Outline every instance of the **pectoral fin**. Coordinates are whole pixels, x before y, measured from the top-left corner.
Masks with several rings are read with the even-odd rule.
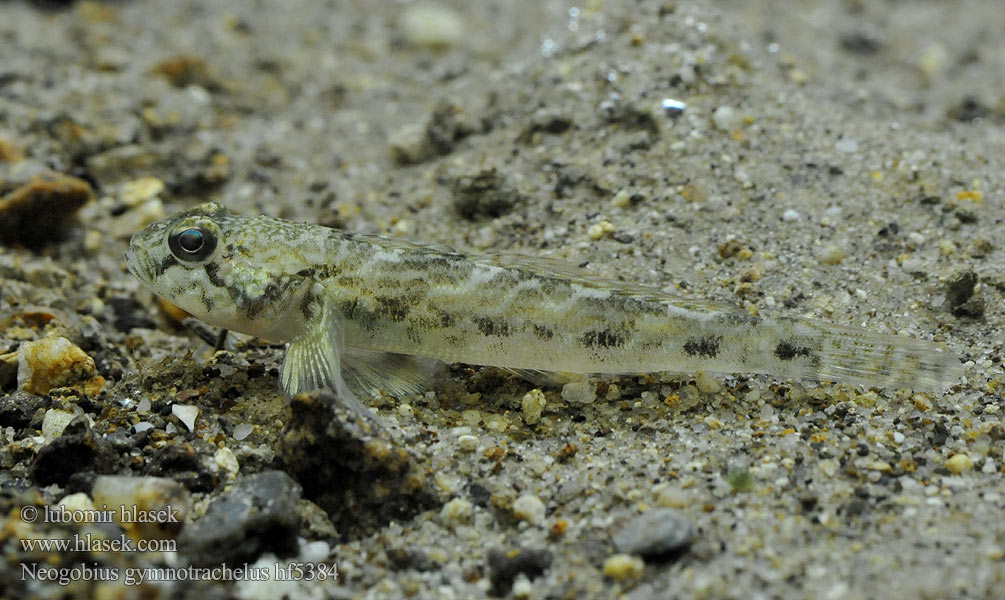
[[[283,365],[280,382],[284,393],[290,397],[300,393],[318,389],[332,389],[341,397],[349,399],[354,397],[341,376],[341,364],[344,351],[344,325],[342,315],[326,307],[315,324],[308,329],[304,334],[290,342]]]

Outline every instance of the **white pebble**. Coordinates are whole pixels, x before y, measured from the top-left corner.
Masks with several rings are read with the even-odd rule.
[[[479,439],[477,436],[469,434],[464,434],[457,437],[458,447],[462,450],[468,452],[475,451],[478,447],[479,443]]]
[[[738,128],[741,122],[741,117],[734,109],[728,106],[720,106],[714,111],[712,118],[713,122],[717,128],[723,131],[731,131]]]
[[[457,524],[469,522],[474,512],[474,506],[469,500],[462,498],[454,498],[445,504],[441,510],[441,516],[447,524]]]
[[[235,474],[239,471],[239,463],[233,452],[228,447],[225,446],[218,448],[214,455],[214,461],[217,466],[228,473]]]
[[[796,211],[792,209],[787,209],[782,215],[782,220],[788,222],[792,222],[797,220],[800,218],[800,214]]]
[[[71,520],[77,523],[86,523],[87,519],[88,513],[76,512],[77,511],[92,511],[96,508],[87,493],[80,492],[74,494],[68,495],[58,501],[58,505],[64,510],[60,512],[69,511],[71,514]]]
[[[823,264],[832,265],[838,265],[848,254],[840,247],[834,244],[829,244],[819,251],[817,254],[818,261]]]
[[[575,404],[588,404],[593,402],[596,397],[596,383],[589,379],[568,383],[564,385],[561,394],[562,398],[567,402]]]
[[[254,426],[250,424],[246,423],[241,423],[234,428],[233,435],[234,439],[240,441],[245,439],[254,431]]]
[[[518,498],[513,504],[513,512],[516,517],[532,524],[539,524],[545,519],[546,513],[546,507],[540,499],[531,494],[524,494]]]
[[[700,391],[707,394],[717,393],[722,390],[722,385],[718,379],[705,371],[697,371],[695,381],[697,389]]]
[[[195,421],[199,412],[199,408],[195,405],[177,404],[172,404],[172,414],[180,420],[190,431],[194,431]]]
[[[316,563],[324,560],[328,558],[331,552],[331,548],[328,542],[320,540],[304,543],[300,548],[300,558],[307,562],[312,562]]]
[[[418,3],[407,7],[403,10],[400,21],[401,30],[408,43],[414,46],[441,49],[454,45],[462,40],[465,32],[465,25],[460,15],[450,8],[434,4]]]
[[[913,274],[916,273],[925,273],[925,264],[923,260],[919,258],[908,258],[902,262],[901,267],[904,272]]]
[[[539,389],[533,389],[522,397],[522,408],[525,422],[529,424],[537,423],[541,419],[542,412],[546,405],[546,399],[544,393]]]
[[[71,422],[75,415],[71,412],[55,409],[50,409],[44,414],[42,425],[42,434],[48,441],[60,436],[68,424]]]

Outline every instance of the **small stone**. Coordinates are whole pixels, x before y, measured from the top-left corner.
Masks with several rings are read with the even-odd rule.
[[[587,378],[582,380],[568,383],[563,386],[561,394],[562,398],[567,402],[574,404],[591,404],[596,398],[596,383],[592,380]]]
[[[603,565],[603,572],[605,576],[616,581],[632,581],[641,577],[644,571],[645,565],[642,559],[629,554],[619,553],[611,556],[606,559]]]
[[[245,439],[252,434],[254,430],[254,426],[250,424],[246,423],[241,423],[234,428],[233,432],[233,436],[235,440],[241,441]]]
[[[29,469],[30,477],[39,484],[46,485],[56,483],[76,491],[83,491],[89,488],[95,473],[115,472],[119,467],[120,458],[106,437],[95,435],[86,416],[82,414],[74,418],[64,429],[61,435],[40,448],[31,463]]]
[[[740,114],[731,107],[727,106],[720,106],[714,112],[712,118],[714,124],[719,130],[729,132],[737,129],[740,125],[742,120]]]
[[[676,119],[680,117],[686,109],[686,103],[677,99],[669,98],[664,98],[661,102],[661,107],[665,115],[666,116],[672,119]]]
[[[41,429],[43,437],[47,440],[51,440],[61,435],[66,427],[73,419],[76,415],[71,412],[55,409],[49,409],[44,415]]]
[[[189,431],[194,431],[195,421],[199,413],[199,406],[182,404],[173,404],[171,408],[172,414],[180,420],[187,427]]]
[[[593,240],[598,240],[613,233],[615,230],[615,226],[608,221],[602,220],[600,222],[590,225],[587,230],[588,237]]]
[[[782,220],[786,222],[792,222],[796,221],[800,218],[800,214],[796,210],[788,209],[782,215]]]
[[[181,529],[191,507],[189,492],[184,486],[170,479],[157,477],[100,476],[95,479],[91,492],[95,505],[113,511],[113,517],[120,526],[135,539],[173,539]]]
[[[451,188],[454,208],[464,218],[471,221],[497,218],[510,212],[524,200],[509,180],[492,167],[473,174],[457,177],[452,183]]]
[[[542,501],[537,497],[531,494],[524,494],[517,498],[513,503],[512,507],[514,515],[518,518],[535,525],[540,524],[544,519],[546,515],[546,507]]]
[[[516,598],[531,598],[533,595],[534,587],[530,580],[521,572],[516,578],[511,588],[511,594]]]
[[[447,103],[437,107],[424,127],[419,127],[410,124],[392,133],[390,144],[391,157],[397,164],[412,164],[424,162],[451,153],[459,142],[475,131],[473,125],[469,123],[461,109],[455,105]]]
[[[952,473],[957,475],[967,473],[974,469],[974,464],[971,458],[967,454],[959,453],[947,460],[945,464],[946,468]]]
[[[540,389],[536,388],[524,395],[522,399],[522,408],[525,422],[529,424],[534,424],[540,421],[542,412],[546,405],[546,399],[544,394]]]
[[[44,176],[38,176],[0,198],[0,243],[21,245],[33,249],[38,249],[47,244],[58,241],[81,207],[94,197],[90,186],[85,180],[58,173],[51,173]]]
[[[83,524],[96,519],[89,519],[85,511],[94,511],[96,508],[90,497],[85,493],[79,492],[77,493],[68,495],[61,499],[57,504],[60,508],[60,513],[68,513],[72,521],[78,524]]]
[[[235,564],[254,559],[265,552],[270,552],[279,557],[294,556],[298,551],[297,535],[299,530],[300,514],[297,507],[301,497],[301,488],[283,471],[267,471],[239,477],[229,489],[211,501],[204,515],[196,521],[187,523],[179,536],[179,553],[194,565],[207,566],[223,563]]]
[[[650,509],[625,524],[613,537],[613,542],[619,552],[657,558],[667,556],[684,550],[691,544],[696,534],[696,527],[686,514],[672,508],[659,507]]]
[[[163,181],[155,177],[142,177],[138,179],[126,182],[122,185],[120,193],[120,199],[125,206],[132,208],[146,201],[156,197],[165,189],[165,185]]]
[[[95,396],[104,385],[105,381],[96,371],[94,360],[82,350],[64,337],[50,337],[21,344],[18,350],[18,367],[17,380],[19,389],[36,394],[48,394],[52,388],[68,386],[87,396]]]
[[[460,449],[466,452],[471,452],[477,450],[479,444],[479,440],[477,436],[469,434],[464,434],[459,436],[458,437],[457,442]]]
[[[904,272],[914,275],[921,275],[926,273],[925,263],[922,259],[915,257],[906,257],[901,263],[901,267]]]
[[[406,41],[412,46],[436,49],[444,49],[457,44],[464,39],[465,31],[465,24],[460,14],[448,7],[436,4],[426,3],[419,3],[406,6],[403,10],[399,22],[399,26]]]
[[[373,413],[358,403],[349,403],[329,392],[316,391],[295,396],[290,403],[291,412],[276,448],[277,462],[303,486],[304,496],[322,508],[341,535],[362,536],[385,527],[388,522],[408,519],[422,511],[440,507],[442,502],[435,493],[433,474],[421,467],[408,449],[387,433]]]
[[[225,446],[218,448],[214,455],[214,463],[224,471],[232,475],[236,475],[240,469],[240,465],[234,453],[228,447]]]
[[[719,379],[705,371],[697,371],[695,379],[696,386],[701,393],[712,394],[722,391],[722,386]]]
[[[817,254],[818,261],[823,264],[832,265],[840,264],[847,255],[843,249],[834,244],[829,244],[819,251]]]
[[[441,516],[448,524],[459,524],[469,522],[473,516],[474,510],[473,504],[468,500],[464,498],[455,498],[444,504],[441,510]]]
[[[621,208],[625,208],[631,204],[631,195],[626,189],[622,189],[617,192],[612,200],[612,204],[616,207]]]
[[[959,271],[951,276],[945,286],[946,299],[950,310],[954,316],[977,318],[983,316],[985,308],[983,298],[975,294],[978,277],[973,270]]]

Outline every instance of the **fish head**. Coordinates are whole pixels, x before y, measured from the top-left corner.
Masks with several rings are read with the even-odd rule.
[[[217,203],[205,203],[154,223],[132,236],[125,258],[128,269],[143,285],[159,296],[209,324],[274,340],[289,339],[276,328],[289,326],[288,310],[303,294],[306,281],[296,273],[303,268],[302,261],[285,250],[284,240],[288,240],[291,223],[270,218],[241,216],[230,212]]]

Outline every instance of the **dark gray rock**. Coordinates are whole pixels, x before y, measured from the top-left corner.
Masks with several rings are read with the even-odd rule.
[[[405,521],[422,511],[443,504],[430,484],[431,472],[419,464],[415,457],[395,441],[368,410],[356,401],[344,402],[330,392],[318,391],[296,396],[291,403],[292,412],[277,449],[277,458],[285,468],[304,488],[304,495],[325,511],[340,534],[350,537],[360,537],[378,529],[393,520]]]
[[[223,563],[234,565],[252,561],[265,552],[271,552],[280,557],[290,556],[298,552],[297,536],[300,524],[298,505],[302,488],[283,471],[268,471],[239,478],[230,489],[212,501],[205,514],[198,520],[185,525],[179,537],[179,553],[194,565],[205,566]]]

